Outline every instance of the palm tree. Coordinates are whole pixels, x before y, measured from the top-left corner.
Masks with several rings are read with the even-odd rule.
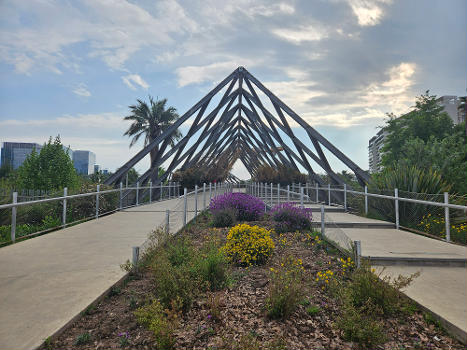
[[[132,137],[130,147],[134,145],[142,135],[145,135],[144,146],[146,146],[173,125],[179,116],[175,108],[171,106],[166,108],[167,99],[158,100],[154,101],[150,95],[149,98],[149,105],[145,102],[139,99],[137,99],[138,104],[129,106],[131,114],[125,117],[124,120],[128,120],[133,122],[124,134]],[[176,141],[180,139],[182,135],[180,131],[177,129],[170,135],[169,144],[173,147]],[[150,151],[151,168],[155,166],[155,161],[159,151],[159,145]]]

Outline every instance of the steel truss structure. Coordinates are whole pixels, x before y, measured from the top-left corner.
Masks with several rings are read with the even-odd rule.
[[[323,180],[313,171],[312,163],[327,172],[332,184],[342,185],[343,181],[332,169],[324,152],[323,148],[332,154],[352,171],[362,186],[369,181],[369,175],[307,123],[243,67],[239,67],[184,114],[165,132],[156,138],[108,178],[105,183],[111,185],[120,183],[128,171],[150,153],[156,147],[160,147],[157,156],[150,168],[137,180],[141,186],[151,180],[155,187],[167,179],[178,168],[184,170],[196,164],[208,168],[214,164],[219,157],[223,156],[227,157],[229,164],[233,164],[237,159],[241,160],[252,176],[263,163],[275,167],[283,165],[300,171],[299,166],[307,172],[312,181],[323,184]],[[195,116],[187,133],[174,147],[168,149],[170,135],[192,116]],[[306,136],[297,137],[288,121],[303,128]],[[170,161],[164,176],[158,177],[157,170],[163,163]],[[263,102],[259,95],[263,94]]]

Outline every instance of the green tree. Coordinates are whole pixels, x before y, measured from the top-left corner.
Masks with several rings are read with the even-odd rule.
[[[51,137],[38,154],[35,148],[18,169],[18,173],[17,184],[18,188],[30,189],[53,190],[59,189],[64,187],[73,188],[78,187],[78,176],[71,160],[67,153],[63,148],[58,135],[53,142]]]
[[[430,140],[440,140],[450,135],[453,130],[453,123],[450,117],[436,101],[436,95],[430,95],[428,90],[426,93],[418,97],[416,103],[414,110],[398,118],[393,114],[388,114],[388,119],[384,128],[388,133],[386,140],[382,149],[383,154],[382,159],[382,166],[389,167],[396,164],[405,157],[404,150],[407,150],[405,143],[417,138],[426,143]]]
[[[149,98],[149,104],[139,99],[137,100],[138,104],[129,106],[131,114],[125,117],[124,120],[133,121],[128,130],[123,134],[132,137],[130,147],[134,145],[143,134],[144,136],[144,146],[146,146],[157,137],[163,133],[175,123],[179,116],[175,108],[171,106],[166,108],[167,99],[158,100],[154,101],[150,95]],[[177,128],[171,135],[169,139],[169,144],[173,147],[176,141],[180,139],[183,136]],[[160,147],[156,147],[150,152],[151,168],[154,164]]]

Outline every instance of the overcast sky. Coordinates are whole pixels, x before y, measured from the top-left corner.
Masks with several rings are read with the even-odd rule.
[[[238,66],[244,66],[307,121],[364,169],[368,168],[368,141],[383,123],[387,112],[405,113],[414,105],[415,97],[428,89],[435,95],[465,95],[467,71],[467,2],[463,0],[325,0],[286,1],[206,0],[121,1],[105,0],[73,1],[31,0],[0,1],[0,141],[45,142],[49,136],[61,135],[62,142],[74,149],[89,149],[97,154],[97,163],[112,170],[124,163],[141,148],[141,143],[129,149],[129,139],[122,136],[128,125],[122,118],[137,98],[164,97],[182,114],[214,86]],[[237,164],[234,172],[243,178],[247,177],[245,169]],[[334,163],[337,171],[345,168]],[[136,168],[144,170],[145,163]]]

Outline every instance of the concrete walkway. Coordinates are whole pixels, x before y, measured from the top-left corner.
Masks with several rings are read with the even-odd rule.
[[[0,325],[0,349],[32,349],[38,346],[49,336],[57,331],[124,276],[125,272],[120,269],[119,265],[131,258],[133,246],[141,246],[146,240],[149,233],[157,227],[165,223],[165,209],[183,209],[183,200],[173,199],[129,209],[15,244],[0,249]],[[181,229],[183,223],[181,212],[171,215],[171,232]],[[193,210],[194,202],[193,197],[188,197],[189,210]],[[194,215],[192,211],[188,216],[189,221]]]

